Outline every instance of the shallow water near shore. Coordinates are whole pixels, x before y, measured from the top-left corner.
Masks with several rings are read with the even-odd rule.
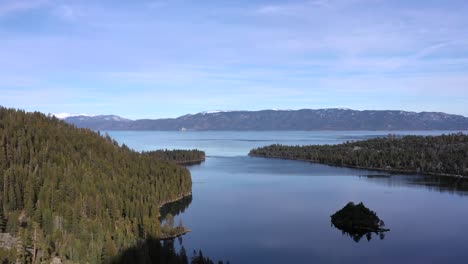
[[[460,263],[468,259],[468,237],[465,233],[468,228],[468,183],[466,179],[454,179],[431,176],[390,174],[381,172],[343,168],[298,161],[257,158],[246,156],[251,148],[277,143],[294,145],[313,144],[334,144],[350,140],[359,140],[390,134],[430,134],[435,135],[448,132],[429,131],[417,132],[335,131],[303,132],[157,132],[111,131],[111,136],[137,150],[151,150],[165,148],[196,148],[206,151],[208,156],[204,163],[189,167],[193,180],[192,198],[183,200],[182,210],[173,209],[169,210],[189,228],[193,231],[182,237],[181,242],[188,252],[200,249],[212,259],[228,260],[232,263],[444,263]],[[372,235],[370,242],[365,236],[357,242],[331,225],[329,216],[344,206],[349,201],[362,202],[377,213],[391,230],[383,237]]]

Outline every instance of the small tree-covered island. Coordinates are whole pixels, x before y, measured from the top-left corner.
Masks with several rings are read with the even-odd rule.
[[[301,160],[340,166],[388,171],[392,172],[411,173],[468,177],[468,135],[458,133],[438,136],[409,136],[399,137],[391,134],[387,137],[371,139],[334,145],[314,145],[298,146],[272,145],[251,150],[249,156]]]
[[[368,240],[372,239],[371,238],[371,233],[375,233],[380,234],[383,240],[383,233],[390,230],[384,227],[384,222],[377,216],[375,212],[366,207],[362,202],[358,204],[354,204],[353,202],[349,202],[346,206],[332,215],[331,216],[331,221],[334,226],[339,229],[348,234],[358,243],[362,236],[366,235]]]
[[[115,140],[88,129],[79,129],[56,118],[36,112],[32,113],[0,107],[0,262],[5,263],[41,263],[59,259],[68,263],[124,263],[125,256],[134,255],[161,263],[188,263],[186,252],[174,253],[170,246],[161,245],[159,240],[175,237],[188,231],[181,223],[175,227],[169,220],[161,227],[160,206],[191,194],[192,182],[188,169],[164,160],[158,155],[136,152],[124,145],[120,146]],[[209,258],[203,257],[200,253],[193,256],[194,263],[213,263]],[[188,156],[184,155],[172,155],[180,162],[185,157],[192,159],[200,156]],[[154,250],[148,250],[148,244],[153,245]]]

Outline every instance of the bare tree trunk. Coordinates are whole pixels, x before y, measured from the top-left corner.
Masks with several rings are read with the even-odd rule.
[[[35,226],[34,231],[34,239],[33,254],[33,260],[32,260],[34,264],[36,263],[37,253],[37,249],[36,245],[37,241],[37,230]]]

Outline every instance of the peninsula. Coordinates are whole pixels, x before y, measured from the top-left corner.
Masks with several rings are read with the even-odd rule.
[[[468,135],[461,133],[437,136],[408,136],[400,137],[392,134],[386,137],[359,141],[347,142],[335,145],[316,145],[296,146],[272,145],[251,150],[249,156],[298,160],[321,163],[330,165],[351,167],[356,168],[378,170],[401,173],[414,173],[434,175],[468,177]]]
[[[160,206],[191,194],[192,184],[190,172],[184,167],[147,153],[136,152],[125,145],[121,145],[112,138],[87,129],[79,129],[52,116],[48,116],[38,112],[33,113],[0,107],[0,218],[0,232],[7,243],[0,250],[0,258],[8,262],[36,263],[48,262],[57,257],[71,263],[107,263],[118,254],[148,238],[165,239],[178,236],[190,231],[181,224],[175,227],[170,221],[161,226],[160,218]],[[177,161],[184,161],[184,157],[179,157]]]

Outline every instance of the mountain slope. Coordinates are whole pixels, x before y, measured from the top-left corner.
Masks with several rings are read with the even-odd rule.
[[[360,111],[345,109],[302,109],[300,110],[273,110],[251,111],[233,111],[225,112],[221,111],[209,112],[204,112],[192,115],[186,115],[172,119],[159,119],[153,120],[149,119],[133,120],[114,118],[105,118],[105,116],[86,117],[82,116],[65,118],[65,121],[74,124],[79,127],[84,127],[96,130],[223,130],[468,130],[468,118],[460,115],[454,115],[437,112],[423,112],[419,113],[413,112],[387,110],[377,111],[370,110]]]
[[[77,263],[97,263],[104,262],[119,251],[135,244],[139,239],[151,236],[158,237],[162,236],[159,219],[159,206],[167,201],[171,201],[191,192],[191,176],[187,169],[168,162],[162,161],[150,155],[138,153],[118,144],[109,137],[102,137],[97,133],[87,129],[79,129],[55,118],[39,113],[29,113],[0,107],[0,206],[0,232],[7,232],[18,238],[20,242],[17,254],[22,263],[29,263],[35,258],[37,264],[58,254],[63,259],[68,259]]]
[[[115,129],[124,128],[130,122],[133,120],[123,118],[115,115],[107,115],[89,116],[85,116],[81,115],[77,116],[66,117],[64,120],[69,123],[75,124],[77,127],[86,128],[92,128],[96,130],[105,130],[101,128],[111,127],[115,127]]]

